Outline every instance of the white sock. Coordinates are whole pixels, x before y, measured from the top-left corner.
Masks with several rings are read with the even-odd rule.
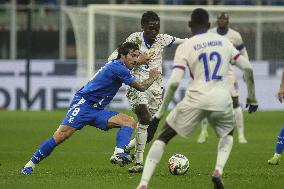
[[[140,163],[143,164],[143,155],[147,139],[147,131],[148,125],[143,125],[139,123],[138,123],[137,127],[136,140],[136,163]]]
[[[30,160],[24,167],[32,167],[34,169],[35,168],[35,164]]]
[[[208,121],[207,118],[204,118],[201,122],[201,133],[204,134],[207,132],[208,125]]]
[[[238,133],[239,138],[240,137],[244,137],[244,128],[243,113],[242,109],[240,106],[234,109],[234,110],[236,125]]]
[[[129,151],[133,149],[134,147],[135,149],[136,143],[136,138],[133,138],[126,147],[126,150]]]
[[[229,157],[233,144],[233,137],[231,135],[227,135],[221,138],[220,138],[218,146],[217,160],[216,163],[215,170],[219,170],[219,172],[222,176],[223,170],[223,169]]]
[[[124,149],[116,147],[115,148],[113,155],[114,153],[114,155],[120,153],[124,153]]]
[[[139,185],[145,185],[147,186],[155,170],[157,165],[160,161],[164,152],[165,144],[163,141],[157,140],[155,140],[150,149],[146,158],[146,160],[140,183]]]

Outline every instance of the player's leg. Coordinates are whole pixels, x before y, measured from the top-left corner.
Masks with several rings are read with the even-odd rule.
[[[236,127],[238,132],[238,142],[241,143],[247,143],[247,141],[244,135],[244,126],[243,113],[242,109],[239,104],[239,100],[238,96],[234,96],[236,97],[232,97],[233,103],[234,112],[235,118]]]
[[[129,89],[128,87],[127,95],[126,95],[129,100],[130,104],[131,104],[131,108],[134,113],[136,113],[136,109],[139,104],[148,104],[148,101],[146,92],[140,92],[136,90],[135,89],[130,87]],[[134,148],[136,147],[136,138],[137,137],[133,138],[127,146],[126,149],[129,152]],[[138,121],[139,123],[139,120]]]
[[[135,112],[138,118],[139,122],[137,130],[136,141],[137,141],[136,146],[136,163],[133,167],[129,169],[129,172],[133,173],[134,172],[142,172],[143,168],[143,156],[146,143],[149,143],[152,139],[153,138],[156,131],[157,130],[158,122],[152,121],[156,119],[151,120],[152,116],[157,112],[162,102],[162,99],[163,89],[159,83],[159,82],[154,85],[156,86],[148,90],[142,95],[139,96],[139,105],[135,107]],[[139,127],[144,126],[141,128]]]
[[[167,143],[177,134],[175,130],[174,130],[169,126],[167,122],[166,122],[161,132],[158,137],[153,143],[150,149],[146,158],[145,165],[141,179],[137,189],[147,189],[147,186],[155,170],[157,165],[161,159],[164,151],[164,149]]]
[[[76,130],[76,128],[80,128],[84,126],[84,122],[85,121],[80,118],[80,114],[84,113],[84,111],[88,112],[88,109],[85,108],[89,106],[85,104],[85,99],[79,100],[81,99],[75,96],[72,101],[68,112],[63,120],[61,124],[52,137],[43,142],[35,152],[34,154],[28,163],[22,168],[21,172],[24,174],[30,174],[32,173],[35,166],[37,164],[45,158],[50,155],[57,145],[61,143],[71,136]]]
[[[132,135],[134,130],[136,127],[136,123],[135,121],[132,117],[125,114],[107,110],[103,110],[100,114],[100,115],[98,119],[97,118],[95,123],[96,127],[99,127],[103,129],[104,125],[106,125],[107,129],[116,128],[120,128],[116,136],[116,144],[114,152],[111,158],[110,159],[111,162],[116,164],[117,163],[121,165],[122,166],[131,162],[132,162],[132,160],[125,151],[126,146],[129,144]]]
[[[43,142],[35,152],[28,163],[21,169],[22,174],[30,174],[32,173],[34,169],[36,164],[37,164],[50,155],[57,145],[58,145],[64,141],[72,135],[76,130],[75,128],[68,126],[64,125],[60,125],[58,129],[56,131],[53,136]]]
[[[232,107],[228,107],[226,111],[220,112],[211,112],[208,117],[210,123],[213,127],[217,134],[220,138],[219,140],[217,154],[217,158],[215,168],[212,175],[212,180],[216,189],[222,189],[224,188],[223,184],[222,179],[223,170],[230,155],[233,144],[233,137],[234,119]]]
[[[143,171],[143,159],[144,151],[147,139],[147,129],[149,125],[151,119],[151,115],[148,108],[146,104],[140,104],[136,106],[135,110],[136,116],[137,114],[138,122],[136,132],[136,153],[135,164],[133,167],[129,168],[129,172],[132,173],[139,173]]]
[[[157,130],[161,117],[159,117],[159,118],[155,116],[158,111],[160,106],[161,106],[163,97],[163,87],[158,87],[161,85],[157,85],[157,87],[151,91],[151,96],[148,100],[148,105],[151,116],[152,117],[147,130],[147,143],[151,142]]]
[[[281,155],[284,149],[284,127],[282,127],[279,134],[277,138],[277,140],[275,148],[275,152],[274,156],[270,159],[268,160],[268,164],[273,165],[278,165],[281,159]]]
[[[135,138],[131,139],[129,143],[126,147],[125,152],[126,150],[129,154],[131,150],[135,148],[136,144],[136,138],[134,137]]]
[[[150,149],[146,159],[144,168],[140,183],[138,188],[147,188],[147,186],[163,154],[165,145],[177,134],[186,137],[190,136],[195,129],[199,123],[205,116],[204,112],[205,111],[193,108],[181,101],[170,113],[166,118],[166,122],[162,130],[157,139],[152,145]]]
[[[223,169],[229,157],[233,144],[233,135],[232,137],[233,132],[233,131],[227,135],[220,138],[218,146],[218,152],[217,159],[214,171],[212,175],[212,181],[213,181],[216,188],[217,189],[222,189],[224,188],[222,179]]]
[[[208,137],[208,130],[207,132],[208,126],[208,122],[207,118],[204,118],[201,122],[201,132],[197,140],[198,143],[202,143],[206,142],[206,138]]]
[[[155,134],[157,130],[159,123],[161,119],[158,118],[154,116],[155,117],[152,117],[151,121],[147,130],[147,140],[146,144],[147,143],[151,142],[154,137]]]

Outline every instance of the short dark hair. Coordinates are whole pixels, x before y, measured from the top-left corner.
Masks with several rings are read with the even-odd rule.
[[[141,26],[143,27],[145,24],[150,22],[151,21],[158,21],[158,22],[160,21],[160,17],[153,11],[148,11],[144,13],[143,14],[141,20]]]
[[[198,8],[194,10],[193,11],[191,15],[191,20],[190,22],[191,26],[196,25],[205,25],[209,23],[209,16],[208,12],[204,9],[200,8]]]
[[[225,19],[229,19],[229,15],[225,12],[222,12],[218,14],[217,17],[217,18],[224,17]]]
[[[118,54],[116,59],[117,59],[121,58],[121,54],[122,55],[126,56],[131,50],[139,50],[139,48],[138,44],[131,42],[126,42],[120,45],[119,46],[117,52],[118,50]]]

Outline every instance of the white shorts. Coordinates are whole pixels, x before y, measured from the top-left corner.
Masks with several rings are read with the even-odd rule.
[[[185,104],[182,100],[170,113],[167,117],[166,120],[169,125],[181,136],[185,137],[189,137],[198,125],[202,119],[207,118],[211,126],[212,126],[216,133],[218,137],[222,137],[225,136],[233,130],[234,126],[234,121],[233,108],[231,103],[224,111],[214,111],[204,110],[197,108],[189,106],[191,105]]]
[[[140,104],[146,104],[148,108],[151,115],[152,117],[157,112],[162,102],[163,89],[164,88],[160,86],[156,87],[153,86],[144,92],[137,91],[137,90],[131,87],[129,87],[127,91],[127,95],[126,95],[130,102],[132,111],[135,112],[135,108]]]

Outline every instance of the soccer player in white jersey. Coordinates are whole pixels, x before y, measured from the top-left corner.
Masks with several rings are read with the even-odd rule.
[[[228,27],[229,21],[229,17],[227,13],[221,12],[217,17],[217,27],[215,27],[209,30],[209,32],[211,32],[216,33],[225,37],[229,39],[230,42],[234,45],[236,49],[240,51],[241,55],[242,55],[249,60],[248,54],[245,47],[241,36],[240,33]],[[247,143],[247,141],[244,135],[244,125],[242,108],[240,107],[239,100],[238,82],[237,81],[234,70],[234,66],[230,66],[228,74],[229,74],[228,79],[231,88],[230,93],[231,91],[231,96],[233,101],[233,105],[235,117],[235,123],[238,133],[238,142],[241,143]],[[198,143],[203,143],[205,142],[208,135],[207,129],[208,125],[208,122],[205,118],[201,123],[201,132],[197,140]]]
[[[135,165],[129,169],[129,173],[139,173],[143,171],[143,154],[146,143],[150,142],[152,139],[156,130],[158,123],[153,120],[151,121],[152,116],[156,113],[160,106],[162,101],[163,85],[161,76],[149,89],[144,92],[140,92],[133,88],[132,87],[128,88],[127,96],[131,104],[131,108],[138,118],[138,123],[136,131],[136,137],[129,144],[126,149],[130,150],[136,146],[136,156]],[[141,80],[148,77],[150,69],[157,68],[162,74],[162,53],[165,47],[170,47],[174,44],[178,43],[182,43],[185,39],[180,39],[167,34],[159,34],[160,26],[160,18],[155,12],[151,11],[147,11],[142,15],[141,22],[142,32],[136,32],[131,34],[126,40],[126,42],[134,42],[138,44],[142,53],[150,54],[152,53],[156,54],[151,59],[148,64],[141,65],[132,70],[132,74],[136,77]],[[109,58],[116,57],[116,52],[115,50]],[[149,126],[150,122],[154,124]],[[114,152],[113,158],[117,152]]]
[[[178,134],[184,137],[190,136],[201,120],[207,117],[220,140],[218,146],[216,166],[213,172],[212,179],[215,189],[223,189],[224,187],[222,180],[223,169],[227,161],[233,145],[233,135],[234,123],[233,108],[228,81],[229,64],[233,64],[243,70],[248,92],[247,105],[249,113],[255,112],[258,108],[255,91],[252,67],[246,58],[244,58],[228,39],[217,34],[206,32],[210,26],[208,13],[205,9],[198,8],[193,11],[189,25],[194,36],[179,45],[176,51],[174,61],[174,68],[170,78],[163,102],[157,114],[162,115],[164,114],[171,100],[176,89],[184,74],[186,68],[188,67],[194,78],[189,85],[185,96],[170,113],[166,118],[166,122],[161,132],[152,145],[147,156],[141,180],[137,189],[146,189],[157,165],[161,159],[166,145],[172,138]]]

